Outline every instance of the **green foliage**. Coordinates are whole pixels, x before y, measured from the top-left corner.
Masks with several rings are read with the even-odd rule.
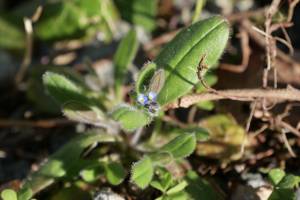
[[[86,182],[91,183],[95,182],[103,172],[103,171],[102,167],[103,168],[100,163],[96,163],[96,164],[89,166],[84,169],[80,171],[80,175],[82,179]]]
[[[113,136],[105,133],[85,135],[75,139],[64,146],[57,152],[28,179],[24,187],[31,189],[34,194],[58,180],[68,181],[75,177],[80,176],[86,183],[94,184],[104,175],[108,183],[115,185],[122,183],[126,176],[126,171],[123,167],[131,163],[133,159],[137,161],[132,166],[130,180],[142,190],[149,185],[161,191],[162,195],[156,199],[184,199],[200,197],[211,197],[216,199],[217,195],[206,181],[201,179],[194,173],[188,173],[187,177],[176,180],[172,177],[171,173],[166,170],[166,166],[176,165],[194,152],[198,141],[203,142],[208,140],[211,136],[212,127],[236,127],[233,131],[239,130],[236,124],[226,118],[219,117],[208,122],[207,129],[197,126],[168,130],[171,134],[162,144],[143,149],[137,154],[133,153],[126,164],[120,159],[115,160],[108,156],[85,159],[85,150],[97,143],[116,143],[117,139]],[[125,130],[124,134],[150,124],[154,116],[163,116],[163,109],[159,111],[160,115],[155,115],[150,109],[156,102],[155,98],[151,100],[151,104],[134,103],[133,105],[123,102],[120,93],[122,85],[126,77],[128,68],[137,53],[138,43],[134,27],[121,41],[114,57],[114,69],[115,87],[109,86],[99,93],[91,90],[84,81],[84,76],[77,79],[70,74],[47,70],[43,77],[43,83],[48,92],[62,108],[64,115],[72,120],[99,126],[106,127],[110,125],[120,127]],[[136,84],[136,95],[153,91],[158,93],[157,103],[162,106],[188,93],[193,86],[198,92],[205,90],[199,82],[197,74],[198,62],[205,55],[204,64],[210,67],[215,64],[221,55],[228,39],[229,29],[226,21],[220,17],[213,17],[194,24],[184,29],[165,47],[154,61],[146,64],[139,74]],[[93,17],[97,15],[97,8],[93,8],[88,2],[73,1],[75,2],[58,2],[50,5],[58,8],[53,10],[58,26],[50,33],[41,31],[47,20],[43,19],[37,29],[41,30],[39,37],[49,40],[72,36],[75,32],[80,34],[88,26],[84,20],[79,22],[77,18]],[[156,5],[156,1],[134,1],[126,2],[136,4],[132,8],[145,9],[153,14],[150,6],[144,6],[150,4]],[[217,77],[207,74],[206,79],[209,85],[215,84]],[[58,195],[58,199],[72,194],[65,189]],[[69,27],[61,30],[60,23],[69,23]],[[119,145],[125,150],[127,143],[125,142]],[[101,19],[105,20],[105,13],[101,12]],[[154,29],[146,22],[148,30]],[[157,126],[155,131],[159,132],[162,127]],[[103,4],[104,0],[99,3],[102,10]],[[116,0],[118,6],[124,3]],[[159,178],[155,176],[156,172],[160,172]],[[82,10],[76,10],[79,4]],[[121,101],[121,105],[117,106],[115,104]],[[143,157],[138,161],[141,152]],[[120,135],[120,129],[115,133]],[[59,10],[61,5],[65,9]],[[117,97],[116,101],[110,97]],[[197,184],[196,188],[190,184]],[[132,17],[137,13],[133,12]],[[44,17],[48,17],[46,12]],[[72,24],[72,20],[77,22]],[[201,194],[197,193],[202,190]],[[77,12],[77,16],[73,15]]]
[[[278,168],[277,168],[270,170],[270,172],[268,173],[268,177],[273,185],[277,185],[283,178],[285,176],[285,172],[282,170]]]
[[[282,199],[295,200],[296,196],[294,192],[294,188],[298,188],[299,186],[300,180],[300,176],[298,176],[291,174],[287,174],[282,170],[278,168],[276,168],[269,171],[268,176],[270,180],[270,181],[274,187],[274,189],[272,193],[269,198],[269,200],[278,200]]]
[[[155,199],[158,200],[164,199],[162,200],[171,199],[187,199],[187,196],[184,190],[187,185],[187,182],[183,180],[184,181],[174,181],[171,174],[169,172],[165,171],[160,171],[161,173],[160,177],[155,180],[152,181],[151,184],[152,187],[161,191],[162,193],[163,194],[159,197]]]
[[[77,84],[66,77],[66,76],[52,72],[46,72],[43,77],[43,81],[49,93],[61,104],[63,104],[69,101],[88,102],[88,99],[84,93],[85,92],[83,87],[82,86]]]
[[[68,78],[73,82],[80,83],[78,84],[82,84],[84,83],[81,76],[73,70],[67,67],[50,66],[46,66],[38,65],[37,66],[33,66],[31,70],[30,69],[28,84],[27,96],[30,100],[30,101],[34,103],[35,107],[38,111],[48,113],[55,114],[60,113],[60,108],[61,110],[59,103],[53,99],[45,89],[42,78],[44,73],[47,71],[63,75]]]
[[[17,194],[14,190],[10,189],[6,189],[2,191],[1,194],[1,198],[4,200],[18,200],[17,195]]]
[[[182,158],[189,156],[194,150],[196,146],[196,138],[195,134],[182,134],[171,141],[160,149],[160,151],[165,152],[169,152],[175,159]]]
[[[199,199],[208,199],[217,200],[222,199],[219,193],[215,191],[211,185],[205,179],[201,178],[193,171],[190,171],[187,173],[186,180],[188,182],[188,186],[186,187],[186,191],[189,195],[191,200],[192,199],[196,200]]]
[[[222,162],[226,163],[240,158],[240,148],[243,142],[244,142],[245,132],[244,128],[238,124],[232,116],[222,114],[218,114],[206,118],[201,122],[201,126],[207,129],[210,134],[210,138],[209,142],[205,142],[197,144],[197,149],[196,154],[199,155],[222,160]],[[247,145],[247,140],[246,143]]]
[[[115,84],[116,92],[119,96],[120,90],[119,92],[122,83],[123,83],[127,70],[127,69],[135,56],[137,52],[138,48],[138,42],[135,29],[131,29],[127,34],[121,41],[119,45],[116,53],[114,57],[114,62],[115,66],[114,71],[115,69]]]
[[[18,200],[27,200],[31,199],[31,198],[33,195],[33,193],[31,189],[27,187],[25,187],[21,188],[18,192]]]
[[[152,179],[154,173],[154,169],[153,164],[149,156],[144,156],[142,159],[137,162],[133,164],[131,177],[131,181],[137,185],[139,187],[143,189],[147,187],[150,183]]]
[[[154,62],[149,62],[145,64],[139,73],[139,76],[136,82],[136,91],[139,93],[143,93],[147,91],[145,89],[147,84],[148,86],[150,82],[150,80],[154,74],[157,66]]]
[[[79,175],[80,170],[95,163],[97,160],[87,160],[82,158],[82,154],[85,149],[91,145],[96,142],[104,143],[111,142],[115,142],[116,138],[112,136],[105,133],[95,133],[91,132],[77,137],[65,145],[59,150],[51,156],[49,158],[40,168],[38,171],[33,173],[30,178],[27,179],[24,185],[24,188],[30,188],[34,194],[38,192],[46,187],[50,185],[57,179],[71,179],[75,176]]]
[[[164,105],[175,100],[180,97],[188,93],[194,85],[198,83],[199,80],[197,75],[199,62],[202,57],[204,58],[203,65],[210,67],[215,64],[223,52],[229,36],[229,28],[226,20],[220,17],[214,17],[198,22],[184,29],[170,42],[166,45],[153,62],[157,65],[157,69],[163,69],[165,73],[165,82],[158,95],[158,102],[160,105]],[[144,80],[145,75],[143,72],[143,76],[139,78],[137,87],[139,88],[148,87],[147,80]],[[205,70],[200,73],[205,74]],[[151,71],[148,73],[152,73],[152,69]]]
[[[47,41],[62,40],[68,38],[81,38],[85,36],[90,32],[98,29],[102,30],[105,34],[106,38],[109,39],[112,37],[114,30],[112,30],[115,22],[118,18],[117,12],[112,2],[104,0],[92,0],[80,1],[81,0],[70,1],[62,0],[54,2],[48,1],[44,7],[44,11],[41,17],[37,23],[35,29],[38,38]]]
[[[194,150],[196,146],[196,138],[195,134],[182,134],[172,140],[157,151],[151,154],[145,156],[139,161],[133,165],[132,169],[132,173],[131,180],[137,185],[141,188],[146,188],[151,181],[154,172],[154,166],[164,166],[170,163],[175,160],[184,158],[190,155]]]
[[[89,124],[92,124],[96,126],[101,126],[105,124],[103,123],[107,123],[103,112],[99,109],[97,107],[91,106],[90,106],[87,104],[82,103],[74,101],[69,101],[65,103],[62,108],[64,115],[68,118],[72,120]]]
[[[56,192],[56,193],[48,199],[52,200],[66,200],[70,199],[83,200],[92,200],[92,199],[89,193],[78,186],[74,184],[75,185],[67,186],[69,187],[64,187]]]
[[[113,162],[109,162],[104,165],[104,168],[105,174],[109,183],[111,183],[113,185],[117,185],[121,183],[124,179],[126,175],[126,173],[121,163]]]
[[[19,27],[12,23],[4,17],[2,16],[0,16],[0,47],[10,49],[23,49],[25,46],[25,35],[23,31],[19,29]]]
[[[112,118],[120,123],[121,127],[125,130],[128,131],[132,131],[138,128],[146,125],[150,123],[152,118],[151,117],[150,115],[143,110],[140,110],[132,106],[128,105],[121,105],[111,113]]]
[[[209,135],[210,135],[208,130],[204,128],[200,127],[189,127],[187,128],[183,128],[175,130],[176,133],[179,134],[194,134],[196,138],[197,141],[207,141],[209,139]]]
[[[158,7],[158,1],[156,0],[142,0],[144,1],[136,0],[125,0],[127,1],[119,0],[115,0],[116,5],[119,9],[122,17],[123,18],[129,22],[133,23],[133,24],[142,26],[144,28],[149,31],[153,31],[155,29],[156,25],[155,19]]]
[[[35,29],[37,36],[41,39],[46,40],[57,39],[61,39],[73,36],[76,33],[80,33],[85,25],[85,22],[82,20],[83,14],[79,7],[77,7],[75,3],[71,1],[67,1],[63,2],[60,2],[48,4],[45,7],[44,11],[40,20],[37,24]]]

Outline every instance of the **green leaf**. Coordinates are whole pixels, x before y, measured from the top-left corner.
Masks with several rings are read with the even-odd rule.
[[[120,163],[114,162],[109,162],[111,163],[106,163],[104,167],[106,177],[109,183],[111,183],[113,185],[119,185],[124,179],[126,175],[126,173],[123,167]]]
[[[135,29],[131,29],[127,34],[121,41],[119,45],[116,53],[114,57],[115,71],[115,82],[116,90],[119,90],[123,82],[126,75],[127,69],[134,58],[137,52],[138,48],[138,42]],[[118,95],[119,91],[117,91]]]
[[[166,193],[166,194],[171,195],[177,193],[178,193],[184,190],[184,188],[189,184],[185,181],[182,181],[176,185],[168,190]]]
[[[202,101],[198,103],[197,102],[197,107],[204,110],[209,111],[213,110],[215,106],[213,101]]]
[[[96,107],[92,107],[88,105],[81,102],[71,101],[67,102],[63,105],[63,112],[66,117],[72,120],[84,123],[92,124],[98,126],[105,124],[105,118],[104,114],[100,109]]]
[[[246,133],[244,128],[238,124],[232,116],[223,114],[219,114],[208,117],[201,121],[200,126],[206,128],[210,134],[210,138],[208,142],[202,142],[197,144],[196,154],[200,156],[204,156],[209,157],[215,159],[219,159],[223,162],[229,162],[233,160],[239,159],[241,155],[240,152],[240,148],[245,138],[247,139]]]
[[[158,180],[153,180],[150,184],[152,187],[156,189],[162,191],[160,192],[165,192],[165,189],[162,185]]]
[[[43,76],[43,82],[51,96],[52,96],[61,104],[63,104],[69,101],[74,101],[83,102],[87,103],[89,101],[87,97],[84,95],[84,91],[83,87],[80,86],[66,77],[66,76],[52,72],[46,72]]]
[[[190,127],[186,128],[183,128],[175,130],[176,133],[179,134],[195,134],[197,141],[207,141],[209,139],[209,135],[210,135],[208,130],[204,128],[200,127]]]
[[[84,181],[89,182],[87,183],[92,183],[96,181],[99,177],[103,170],[102,169],[102,165],[101,167],[100,163],[96,163],[95,165],[89,166],[86,168],[80,171],[80,175]]]
[[[48,158],[47,162],[42,165],[39,170],[35,172],[25,181],[24,188],[30,188],[34,194],[38,192],[52,184],[58,179],[68,179],[73,180],[74,176],[78,176],[80,171],[88,166],[90,166],[98,160],[89,159],[85,159],[81,157],[82,152],[87,148],[96,142],[104,143],[109,142],[116,142],[116,138],[114,136],[104,133],[95,132],[91,132],[79,136],[75,138],[66,144],[54,154]]]
[[[80,200],[92,200],[88,191],[74,184],[69,184],[69,186],[67,187],[61,187],[57,189],[59,190],[55,190],[55,192],[50,193],[48,197],[47,195],[47,199],[52,200],[69,200],[73,199]],[[49,197],[50,195],[50,199]]]
[[[291,174],[287,174],[289,175],[284,176],[282,180],[279,182],[277,186],[280,188],[291,189],[299,186],[300,180],[300,176],[296,176]]]
[[[183,158],[189,156],[195,150],[196,144],[196,138],[195,134],[182,134],[169,142],[169,143],[163,146],[160,151],[165,152],[163,151],[168,152],[176,159]]]
[[[21,188],[18,192],[18,200],[27,200],[31,199],[31,198],[33,195],[32,190],[29,188]]]
[[[220,194],[216,191],[213,188],[205,179],[199,177],[196,172],[192,171],[190,171],[187,173],[186,180],[188,183],[188,185],[185,190],[189,195],[191,197],[188,199],[193,199],[195,200],[202,199],[206,199],[221,200],[222,199]]]
[[[285,172],[282,170],[278,168],[274,169],[271,169],[269,173],[268,172],[268,177],[273,185],[277,185],[284,177],[285,176]]]
[[[25,36],[24,32],[20,30],[17,26],[9,21],[5,18],[1,16],[0,17],[0,47],[10,49],[23,49],[25,46]]]
[[[132,106],[128,105],[121,105],[121,106],[114,110],[111,114],[112,118],[118,122],[119,122],[122,128],[127,131],[132,131],[134,130],[150,123],[152,119],[150,115],[143,110],[140,110]]]
[[[268,199],[269,200],[296,200],[296,195],[293,189],[279,188],[275,189],[273,190],[275,191],[273,191]]]
[[[138,78],[136,82],[136,90],[138,93],[142,93],[146,92],[146,85],[149,85],[150,83],[150,81],[155,72],[157,65],[153,62],[147,62],[149,63],[145,63],[139,74]]]
[[[131,181],[136,184],[136,185],[142,189],[146,188],[148,186],[152,179],[154,172],[154,170],[152,162],[150,158],[151,157],[145,156],[143,158],[134,164],[132,168]]]
[[[158,179],[156,180],[154,180],[149,184],[153,187],[159,190],[164,193],[165,192],[166,192],[169,187],[170,187],[173,182],[173,179],[171,173],[165,170],[160,170],[160,174]]]
[[[63,75],[69,78],[73,82],[84,84],[84,80],[83,79],[80,75],[70,68],[67,67],[47,65],[36,65],[38,66],[33,66],[30,70],[30,72],[28,78],[28,86],[27,91],[26,89],[28,99],[32,102],[33,102],[35,107],[38,111],[53,114],[59,114],[61,110],[60,106],[57,101],[54,100],[45,89],[44,85],[43,84],[43,74],[47,71],[48,71]]]
[[[216,63],[222,54],[227,42],[229,35],[229,28],[226,20],[218,16],[217,16],[204,20],[200,21],[180,31],[174,39],[166,45],[166,47],[162,50],[154,61],[157,66],[157,69],[163,69],[165,73],[165,83],[158,95],[157,100],[160,105],[165,105],[188,93],[199,81],[197,74],[199,62],[201,58],[204,58],[202,64],[210,67]],[[138,88],[142,88],[143,86],[148,87],[147,83],[142,80],[138,82],[144,86],[139,85]],[[205,69],[200,73],[205,74]]]
[[[154,164],[157,165],[159,165],[166,166],[164,165],[169,164],[172,160],[173,162],[173,156],[170,152],[158,151],[160,152],[155,152],[148,155],[151,159]]]
[[[60,1],[62,2],[49,3],[45,5],[42,15],[35,27],[36,34],[40,39],[45,40],[58,40],[71,37],[78,36],[83,36],[83,29],[86,25],[86,21],[84,13],[81,10],[73,1]]]
[[[155,16],[156,16],[158,4],[157,0],[142,0],[144,1],[138,0],[125,0],[127,1],[121,0],[115,0],[116,5],[118,8],[121,14],[122,18],[134,24],[142,26],[144,28],[149,31],[153,31],[156,26]]]
[[[17,194],[14,190],[10,189],[6,189],[2,191],[1,194],[1,198],[4,200],[18,200],[17,198]]]

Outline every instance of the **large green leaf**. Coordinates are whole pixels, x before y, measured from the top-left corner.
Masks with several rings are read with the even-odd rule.
[[[114,57],[115,71],[115,87],[117,91],[117,93],[119,93],[119,89],[126,75],[127,69],[130,64],[135,56],[137,52],[138,46],[138,42],[135,29],[131,29],[127,34],[121,41],[119,45],[116,53]]]
[[[151,181],[154,173],[154,170],[152,162],[150,158],[151,157],[145,156],[143,158],[134,164],[132,168],[131,181],[137,185],[139,187],[143,189],[147,187]]]
[[[229,27],[226,20],[218,16],[217,16],[195,23],[179,32],[174,39],[166,45],[154,61],[157,70],[160,69],[164,70],[165,81],[163,86],[158,95],[157,101],[160,105],[164,105],[175,100],[180,97],[188,93],[199,81],[197,74],[199,62],[203,57],[203,65],[210,67],[215,64],[223,52],[229,36]],[[149,87],[147,80],[138,80],[137,88]],[[148,76],[142,73],[144,75],[138,79],[141,79]],[[204,74],[206,70],[204,69],[200,72]],[[153,69],[149,71],[153,76]]]
[[[111,114],[112,118],[118,122],[119,122],[121,126],[124,130],[131,131],[146,125],[151,122],[151,116],[143,110],[139,110],[139,109],[129,105],[123,105],[115,109]]]
[[[91,132],[79,136],[75,138],[65,145],[55,153],[51,156],[48,159],[40,168],[39,170],[35,172],[25,181],[24,188],[30,188],[34,194],[38,192],[48,186],[52,184],[55,180],[64,178],[65,179],[71,179],[75,176],[78,176],[80,171],[86,167],[97,162],[97,160],[87,159],[82,158],[81,155],[85,149],[96,142],[104,143],[109,142],[115,142],[116,138],[111,135],[104,133],[99,133]]]

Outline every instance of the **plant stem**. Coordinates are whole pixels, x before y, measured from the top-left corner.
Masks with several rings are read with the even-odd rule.
[[[240,101],[253,101],[262,98],[274,101],[300,101],[300,91],[296,89],[292,88],[285,89],[245,89],[227,90],[211,91],[195,94],[188,95],[181,98],[177,102],[171,103],[165,106],[165,110],[181,107],[188,107],[192,105],[202,101],[213,100],[217,100],[228,99]]]

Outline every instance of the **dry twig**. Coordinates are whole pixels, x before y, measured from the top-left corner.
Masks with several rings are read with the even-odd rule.
[[[264,98],[273,101],[300,101],[300,91],[293,89],[253,89],[221,90],[214,92],[205,92],[197,94],[193,94],[185,96],[180,98],[178,102],[168,104],[165,109],[171,109],[181,107],[188,107],[194,104],[202,101],[228,99],[242,101],[253,101],[257,99],[261,99]]]

